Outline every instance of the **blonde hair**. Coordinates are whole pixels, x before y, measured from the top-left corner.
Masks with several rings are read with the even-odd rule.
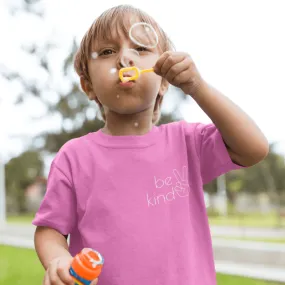
[[[163,30],[154,19],[145,12],[141,10],[130,5],[120,5],[109,9],[102,13],[92,24],[84,36],[77,52],[75,55],[74,66],[75,70],[80,77],[83,77],[84,80],[91,83],[91,81],[88,69],[88,62],[91,56],[92,48],[95,41],[99,39],[108,40],[111,35],[114,28],[118,29],[122,29],[123,33],[128,37],[129,29],[131,25],[129,17],[126,17],[127,14],[131,14],[135,16],[137,20],[144,22],[151,25],[155,30],[158,36],[159,41],[158,44],[158,48],[162,53],[166,51],[174,49],[174,45]],[[104,121],[105,120],[104,113],[101,107],[100,109]],[[159,119],[160,115],[155,120],[156,124]]]

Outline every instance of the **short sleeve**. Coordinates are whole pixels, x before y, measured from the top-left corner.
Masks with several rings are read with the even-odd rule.
[[[194,131],[196,149],[200,162],[201,173],[203,184],[207,184],[208,183],[219,176],[228,172],[234,170],[242,168],[242,166],[235,164],[231,159],[225,144],[221,135],[219,131],[214,124],[196,124]]]
[[[37,212],[35,218],[32,223],[37,226],[44,226],[49,227],[55,229],[64,235],[71,233],[75,223],[76,219],[76,208],[75,195],[71,180],[65,172],[65,171],[58,166],[55,161],[53,161],[48,178],[47,187],[45,195]]]

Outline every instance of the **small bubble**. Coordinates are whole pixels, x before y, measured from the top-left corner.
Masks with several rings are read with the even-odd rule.
[[[92,52],[91,56],[93,59],[97,59],[98,55],[98,53],[96,52]]]
[[[116,97],[119,99],[120,95],[119,97],[119,93]]]
[[[134,125],[136,127],[138,127],[139,123],[138,125],[138,122],[135,122]]]
[[[121,63],[124,67],[128,67],[132,66],[132,62],[136,61],[140,56],[140,54],[137,50],[133,49],[125,49],[121,58]]]
[[[116,68],[112,68],[110,71],[111,75],[112,74],[116,73],[117,69]]]

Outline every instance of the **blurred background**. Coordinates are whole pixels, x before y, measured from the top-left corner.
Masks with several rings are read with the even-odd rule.
[[[266,159],[252,168],[235,171],[225,175],[205,186],[205,200],[212,232],[218,284],[272,284],[285,283],[285,133],[284,129],[285,61],[285,3],[281,0],[221,1],[180,1],[159,3],[154,1],[75,1],[59,0],[55,1],[35,0],[1,0],[0,5],[0,171],[0,283],[42,284],[43,271],[33,249],[33,228],[31,222],[45,193],[47,176],[52,159],[63,144],[70,139],[95,131],[103,126],[96,104],[89,102],[79,87],[79,81],[73,69],[73,57],[84,34],[96,17],[106,9],[119,4],[131,4],[144,10],[154,17],[173,41],[178,51],[185,51],[191,55],[204,78],[245,110],[261,128],[270,142],[270,153]],[[209,123],[209,119],[191,99],[172,86],[165,98],[160,124],[182,119],[192,122]]]

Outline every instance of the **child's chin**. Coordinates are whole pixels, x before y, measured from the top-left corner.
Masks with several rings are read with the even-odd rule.
[[[117,108],[117,113],[121,115],[132,116],[130,115],[135,115],[141,113],[144,109],[139,106],[126,106],[123,108]]]

